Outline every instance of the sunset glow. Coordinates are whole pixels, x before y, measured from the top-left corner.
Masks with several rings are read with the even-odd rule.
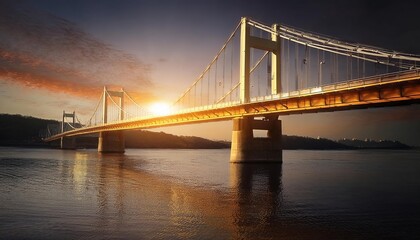
[[[161,102],[157,102],[150,105],[149,110],[153,115],[162,116],[167,115],[171,113],[171,108],[169,104]]]

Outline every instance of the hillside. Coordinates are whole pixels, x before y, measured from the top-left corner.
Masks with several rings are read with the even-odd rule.
[[[295,150],[296,149],[320,150],[335,149],[355,149],[354,147],[345,145],[346,144],[339,143],[332,140],[321,138],[317,139],[317,138],[304,137],[298,136],[291,136],[283,135],[282,139],[283,149]]]
[[[356,139],[342,139],[337,141],[339,143],[356,148],[369,149],[390,149],[388,148],[397,149],[408,149],[412,147],[397,141],[383,140],[377,141],[369,139],[362,140]]]
[[[0,146],[13,146],[36,147],[47,147],[50,145],[42,141],[40,134],[48,125],[55,125],[59,126],[59,122],[54,120],[48,120],[27,116],[18,115],[0,114]],[[127,148],[180,148],[203,149],[209,149],[226,148],[230,147],[230,143],[218,141],[214,141],[198,137],[188,136],[177,136],[161,132],[141,131],[127,131],[125,134]],[[81,147],[86,147],[90,148],[97,145],[97,138],[85,137],[79,142],[83,142]]]
[[[126,148],[172,148],[195,149],[211,149],[228,148],[230,147],[230,143],[215,141],[210,140],[198,137],[188,136],[178,136],[161,132],[154,132],[148,131],[139,130],[135,131],[129,131],[125,132]]]
[[[5,146],[48,146],[41,139],[39,134],[41,129],[45,129],[48,124],[58,124],[58,121],[41,119],[33,117],[27,116],[18,115],[0,114],[0,145]]]
[[[42,141],[40,134],[48,125],[58,127],[60,122],[53,120],[48,120],[25,116],[17,115],[0,114],[0,146],[14,146],[37,147],[48,147],[51,145]],[[174,148],[197,149],[210,149],[229,148],[231,143],[222,141],[214,141],[203,138],[191,136],[178,136],[161,132],[155,132],[140,130],[125,132],[126,148]],[[323,138],[315,138],[283,135],[282,139],[283,145],[283,149],[310,149],[317,150],[340,149],[409,149],[410,147],[397,141],[392,141],[386,140],[382,141],[364,140],[366,141],[356,140],[343,140],[335,141]],[[88,136],[78,139],[79,147],[84,148],[95,148],[97,145],[97,137]]]

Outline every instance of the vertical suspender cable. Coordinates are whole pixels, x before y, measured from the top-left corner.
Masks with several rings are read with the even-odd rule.
[[[250,75],[252,74],[249,74],[249,78],[250,90],[250,96],[252,96],[253,86],[253,82],[254,78]],[[254,48],[250,48],[250,65],[252,66],[254,62]],[[251,31],[251,36],[252,34],[252,29]]]
[[[336,82],[339,82],[340,77],[339,74],[339,58],[338,54],[334,54],[335,58],[336,66],[335,70],[336,68]]]
[[[334,72],[333,74],[333,69],[334,63],[332,57],[332,53],[327,53],[329,54],[329,58],[330,64],[329,63],[330,71],[330,83],[332,83],[334,78],[333,76]]]
[[[311,80],[311,76],[313,76],[313,74],[311,74],[311,66],[312,62],[314,62],[311,55],[311,47],[308,47],[308,58],[306,64],[306,78],[304,83],[306,83],[301,87],[306,88],[308,87],[309,83]]]
[[[194,84],[194,88],[193,99],[193,107],[197,106],[196,105],[196,84]]]
[[[287,66],[286,73],[286,80],[287,88],[287,92],[290,92],[289,81],[290,81],[289,76],[290,76],[289,72],[290,66],[290,42],[289,40],[285,40],[287,41],[287,52],[286,65],[284,66]]]
[[[272,71],[271,60],[271,54],[267,54],[267,77],[266,90],[266,94],[267,96],[270,92],[271,84]]]
[[[347,81],[351,79],[350,74],[350,60],[349,62],[350,56],[347,56],[346,59],[346,67],[347,75],[345,80]]]
[[[226,93],[224,93],[225,77],[225,66],[226,62],[225,64],[226,47],[223,52],[223,67],[222,82],[222,96]]]
[[[322,63],[323,61],[325,65],[326,62],[325,55],[325,51],[322,51]]]
[[[294,44],[295,52],[295,75],[297,90],[301,89],[300,88],[300,84],[298,74],[298,59],[297,54],[298,56],[298,52],[297,47],[298,49],[297,43]]]
[[[318,84],[315,86],[319,86],[317,87],[321,86],[321,69],[322,65],[321,67],[320,55],[320,51],[321,50],[317,49],[317,54],[318,62],[317,60],[318,76]]]
[[[362,70],[363,74],[363,78],[366,77],[366,70],[365,66],[366,62],[367,61],[363,60],[363,72]],[[365,58],[365,56],[363,53],[363,58]]]
[[[200,104],[202,107],[203,103],[203,80],[204,82],[203,77],[201,77],[200,82]]]
[[[257,83],[257,94],[259,98],[260,95],[260,77],[261,69],[263,68],[259,68],[258,70]],[[262,38],[262,30],[260,30],[260,38]]]
[[[215,63],[215,73],[214,88],[214,92],[215,92],[213,104],[214,103],[217,101],[217,67],[219,58],[218,60],[218,57]]]
[[[208,91],[207,89],[208,94],[206,95],[208,95],[208,99],[207,104],[210,105],[210,80],[211,66],[208,71]]]
[[[356,70],[357,76],[355,77],[356,79],[359,78],[360,75],[359,74],[360,70],[359,72],[359,58],[357,58],[356,63]]]
[[[230,71],[231,69],[230,76],[230,89],[232,89],[233,85],[233,64],[234,60],[233,62],[234,50],[234,45],[232,41],[231,50],[231,67]],[[229,96],[230,100],[231,102],[232,100],[232,94]]]
[[[302,81],[307,83],[309,80],[310,63],[312,62],[311,59],[311,48],[306,45],[305,46],[305,56],[303,61],[305,73],[305,75],[301,77],[305,79]],[[303,82],[300,87],[303,88]]]

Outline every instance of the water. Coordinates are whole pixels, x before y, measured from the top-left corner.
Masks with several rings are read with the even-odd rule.
[[[102,155],[93,150],[66,151],[41,149],[0,148],[0,239],[417,239],[420,235],[420,151],[284,151],[284,164],[258,165],[229,164],[229,150],[127,150],[126,155]]]

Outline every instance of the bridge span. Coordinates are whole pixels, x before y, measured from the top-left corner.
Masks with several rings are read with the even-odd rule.
[[[243,17],[241,21],[211,63],[175,103],[170,113],[164,115],[140,114],[133,114],[129,112],[130,107],[123,102],[128,99],[141,109],[125,91],[110,91],[105,88],[94,114],[95,117],[101,103],[100,121],[92,124],[92,117],[87,124],[75,127],[74,115],[64,113],[62,127],[65,123],[65,117],[73,117],[72,129],[52,134],[43,140],[50,141],[61,139],[62,145],[71,144],[74,137],[87,134],[100,133],[98,151],[103,152],[124,152],[123,130],[153,128],[176,125],[220,121],[233,119],[231,162],[273,161],[278,162],[282,160],[281,140],[282,130],[279,116],[284,115],[346,110],[376,107],[386,107],[416,103],[420,103],[420,68],[416,65],[420,59],[418,55],[401,53],[358,44],[351,44],[276,24],[270,27]],[[255,129],[267,131],[267,138],[255,138],[252,133]],[[109,103],[114,104],[116,119],[110,122]],[[234,38],[240,30],[239,39],[236,50]],[[239,62],[235,64],[235,52],[239,52]],[[230,61],[230,70],[226,66]]]

